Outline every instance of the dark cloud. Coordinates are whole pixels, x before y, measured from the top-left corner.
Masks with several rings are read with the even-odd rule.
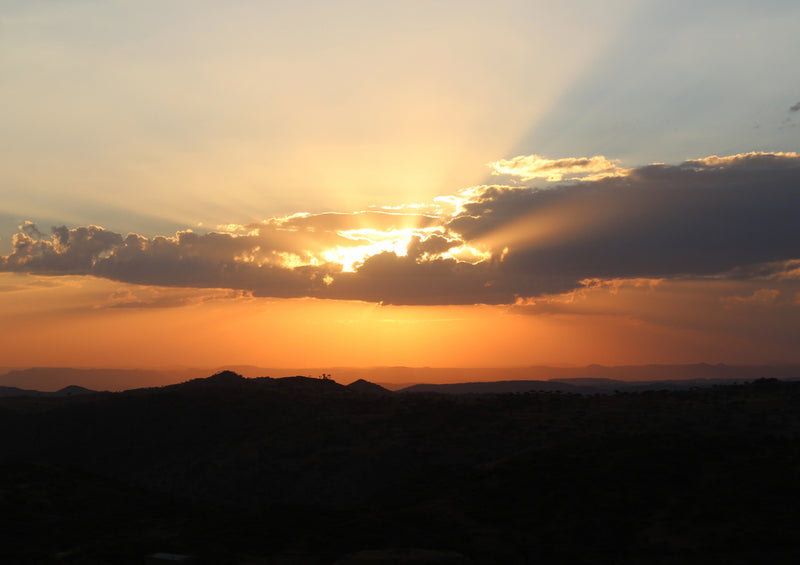
[[[781,261],[738,266],[723,274],[720,278],[724,278],[730,280],[778,280],[793,279],[800,280],[800,259],[795,260]]]
[[[797,103],[791,107],[789,109],[790,112],[795,112],[800,111],[800,102]]]
[[[439,255],[448,251],[454,247],[460,246],[463,242],[459,239],[437,234],[432,234],[423,240],[420,236],[413,236],[411,241],[407,247],[407,256],[415,259],[423,257],[427,255]]]
[[[384,252],[368,258],[356,272],[338,274],[321,297],[376,302],[387,304],[471,304],[475,303],[498,304],[514,301],[514,293],[496,280],[497,271],[493,262],[473,264],[460,262],[454,259],[437,259],[430,261],[418,261],[411,255],[399,256],[391,252]]]
[[[230,234],[211,233],[203,235],[183,232],[174,238],[158,237],[148,239],[132,233],[106,257],[97,258],[92,274],[114,280],[150,285],[204,288],[221,288],[258,291],[262,295],[281,297],[312,296],[324,285],[322,279],[329,271],[335,271],[335,266],[287,268],[267,261],[273,252],[269,250],[259,250],[261,262],[253,255],[259,241],[258,236],[237,236]]]
[[[795,275],[800,248],[800,157],[793,154],[749,154],[691,160],[678,165],[652,165],[631,170],[624,176],[547,189],[488,186],[466,192],[459,213],[448,218],[376,212],[341,214],[300,215],[203,234],[180,232],[173,237],[123,236],[96,226],[74,228],[56,227],[47,238],[30,222],[15,235],[13,253],[0,259],[1,270],[46,274],[87,274],[124,282],[167,287],[215,288],[252,292],[254,296],[335,298],[397,304],[425,304],[514,303],[516,298],[562,293],[581,288],[585,279],[609,279],[707,277],[749,279]],[[344,265],[325,259],[324,250],[373,242],[356,230],[394,230],[415,228],[403,255],[391,251],[375,252],[347,272]],[[449,254],[464,246],[491,251],[483,260],[460,261]]]
[[[4,270],[45,274],[92,274],[95,259],[104,253],[109,252],[122,241],[121,235],[96,226],[79,227],[71,230],[63,226],[52,228],[52,235],[50,239],[45,239],[33,223],[27,222],[13,238],[13,252],[2,260],[1,266]]]
[[[31,238],[35,238],[37,239],[41,238],[45,234],[42,234],[34,223],[30,221],[25,221],[23,225],[19,226],[20,231],[25,235]]]
[[[755,155],[688,161],[678,166],[654,165],[633,170],[628,176],[548,190],[490,187],[464,207],[464,211],[450,222],[448,228],[461,234],[469,242],[485,242],[497,249],[507,245],[509,250],[499,270],[510,275],[528,274],[529,288],[519,289],[521,294],[537,294],[540,290],[536,278],[573,284],[585,278],[658,277],[717,274],[743,265],[800,258],[800,160],[797,156]]]

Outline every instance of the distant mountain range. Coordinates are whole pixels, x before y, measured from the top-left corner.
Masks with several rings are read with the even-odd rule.
[[[0,386],[0,397],[40,396],[45,397],[59,397],[74,396],[94,393],[95,391],[74,385],[69,385],[57,391],[49,392],[22,389],[15,387]]]
[[[321,369],[305,369],[286,376],[288,369],[272,369],[249,366],[236,366],[232,369],[215,370],[215,374],[236,374],[236,378],[275,383],[300,383],[326,381],[329,387],[353,376],[361,375],[348,386],[357,391],[385,394],[391,392],[460,394],[546,392],[589,394],[651,390],[673,390],[753,381],[759,379],[800,380],[800,365],[740,366],[702,363],[677,365],[605,366],[598,365],[576,368],[553,367],[499,368],[420,368],[398,367],[364,368],[340,368],[335,371],[337,382]],[[0,396],[59,396],[81,394],[97,391],[118,391],[174,385],[180,383],[202,382],[206,387],[217,378],[203,378],[211,372],[201,369],[89,369],[45,367],[12,370],[0,376]],[[267,374],[280,375],[273,378]],[[315,377],[309,375],[328,375]]]
[[[11,370],[0,376],[0,386],[42,391],[56,391],[70,385],[75,385],[94,390],[120,391],[130,389],[165,385],[180,382],[210,374],[207,369],[179,369],[171,370],[137,369],[81,368],[61,367],[35,367]]]
[[[578,378],[543,381],[539,380],[526,380],[479,382],[444,384],[420,384],[407,387],[396,392],[415,393],[474,394],[493,394],[539,392],[557,392],[579,394],[605,394],[617,392],[638,392],[648,390],[679,390],[702,387],[750,382],[762,378],[777,378],[775,377],[757,377],[755,378],[722,378],[706,379],[702,378],[679,380],[679,379],[636,382],[601,378]],[[780,380],[798,380],[798,377],[787,377]]]

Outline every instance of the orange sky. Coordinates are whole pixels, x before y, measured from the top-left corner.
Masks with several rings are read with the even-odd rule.
[[[736,363],[800,362],[800,145],[800,74],[789,72],[800,49],[800,4],[776,0],[749,3],[617,0],[558,3],[541,0],[357,2],[314,1],[229,3],[171,0],[149,8],[130,0],[103,3],[11,2],[0,22],[0,367],[58,365],[134,367],[248,364],[271,367],[404,366],[450,367],[715,362]]]
[[[596,288],[553,297],[543,302],[510,306],[385,306],[353,301],[254,298],[222,290],[185,290],[131,285],[85,277],[44,277],[4,274],[0,278],[0,306],[5,315],[0,335],[0,356],[4,366],[89,366],[120,367],[252,365],[278,367],[391,366],[485,367],[542,364],[560,365],[715,362],[748,363],[800,360],[796,346],[798,297],[789,305],[777,303],[774,296],[746,283],[629,283],[618,287]],[[775,321],[782,310],[783,322]]]

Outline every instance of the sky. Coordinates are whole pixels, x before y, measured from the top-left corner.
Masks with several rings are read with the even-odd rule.
[[[0,367],[45,366],[157,367],[246,364],[274,367],[378,366],[501,367],[505,366],[722,362],[731,364],[800,363],[800,74],[794,72],[800,47],[800,5],[794,1],[437,1],[115,1],[0,0]]]

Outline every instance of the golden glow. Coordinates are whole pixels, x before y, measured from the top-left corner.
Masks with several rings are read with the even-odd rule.
[[[406,256],[406,247],[401,243],[388,241],[377,243],[353,247],[338,247],[324,252],[323,257],[328,261],[335,262],[341,264],[344,272],[354,272],[357,266],[363,264],[364,260],[370,256],[386,251],[393,251],[399,256]]]
[[[276,254],[276,263],[281,266],[288,268],[293,268],[310,265],[315,265],[319,263],[316,258],[308,254],[305,257],[292,253],[281,252]]]
[[[601,155],[588,158],[573,158],[549,159],[535,155],[518,156],[508,160],[504,159],[489,163],[493,175],[506,175],[515,176],[524,181],[543,178],[550,182],[561,182],[565,177],[569,180],[578,180],[591,181],[613,176],[623,176],[630,171],[618,166],[619,159],[610,160]]]
[[[0,331],[0,358],[5,366],[218,366],[229,363],[279,367],[388,366],[489,367],[543,364],[562,365],[708,362],[761,363],[765,354],[777,359],[800,361],[791,328],[795,326],[794,295],[778,295],[770,282],[749,283],[733,281],[588,281],[582,290],[564,295],[527,300],[511,306],[379,306],[362,302],[304,299],[261,299],[235,291],[147,287],[84,277],[37,277],[0,273],[0,306],[5,316]],[[773,333],[763,331],[770,326],[758,322],[778,312],[781,318]]]
[[[290,269],[326,263],[337,263],[343,272],[355,272],[369,257],[383,253],[392,253],[399,257],[407,256],[409,246],[416,239],[423,243],[434,234],[452,242],[453,247],[442,251],[441,242],[437,242],[438,252],[423,251],[413,258],[417,261],[427,261],[441,258],[474,264],[491,258],[490,250],[459,243],[456,234],[448,234],[444,226],[451,214],[441,214],[442,207],[436,204],[427,205],[417,204],[407,207],[416,211],[404,213],[397,211],[406,207],[392,208],[393,212],[374,211],[349,213],[329,213],[317,215],[301,213],[248,225],[230,224],[217,226],[219,233],[236,238],[252,238],[253,245],[234,256],[234,261],[259,266],[270,264]],[[268,248],[276,242],[292,246],[298,251],[280,251]],[[357,226],[350,229],[334,229],[340,225]],[[175,243],[179,241],[179,235],[165,240]],[[458,196],[458,202],[466,202],[466,196]],[[434,210],[441,212],[437,217],[429,214]],[[374,227],[376,219],[381,227]]]
[[[485,250],[480,250],[468,245],[463,245],[461,246],[452,248],[442,255],[443,258],[450,258],[455,259],[460,262],[464,262],[474,264],[491,259],[492,254],[491,251]]]
[[[706,169],[709,167],[720,168],[726,168],[752,157],[768,157],[776,160],[797,158],[799,153],[793,152],[775,152],[771,153],[759,152],[749,152],[732,155],[722,156],[714,155],[699,159],[690,160],[685,163],[690,164],[696,164]]]
[[[433,232],[442,232],[441,228],[399,229],[383,231],[367,228],[337,232],[343,237],[359,242],[367,240],[371,243],[348,247],[338,246],[323,252],[322,256],[326,261],[335,262],[341,264],[345,272],[354,272],[357,266],[363,263],[368,257],[385,252],[392,252],[399,256],[406,256],[409,243],[415,235],[424,237]]]

